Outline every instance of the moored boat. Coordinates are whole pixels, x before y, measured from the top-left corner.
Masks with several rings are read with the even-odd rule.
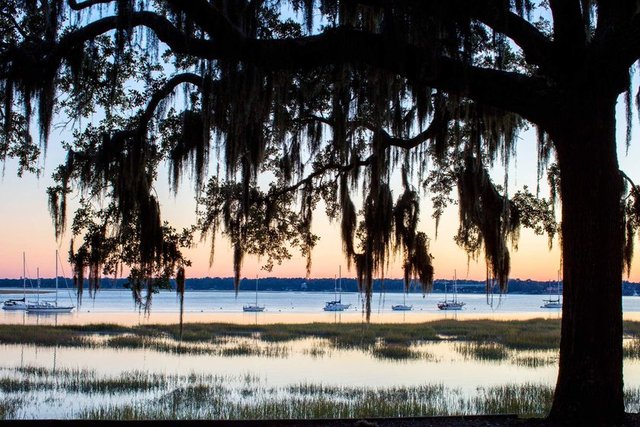
[[[256,276],[255,286],[256,284],[255,295],[255,302],[254,304],[248,303],[250,304],[243,305],[243,311],[246,312],[262,312],[266,309],[265,308],[264,304],[263,306],[258,305],[258,279]]]
[[[440,301],[437,305],[438,309],[443,310],[458,311],[463,309],[466,304],[463,302],[458,300],[457,295],[457,279],[456,274],[454,269],[453,299],[448,301],[447,294],[447,283],[445,283],[445,301]]]
[[[325,306],[323,308],[324,311],[333,312],[338,312],[346,310],[350,308],[352,304],[345,304],[341,302],[341,265],[339,268],[339,279],[336,280],[334,276],[334,300],[325,302]]]
[[[23,273],[22,277],[23,283],[23,298],[19,299],[8,299],[3,302],[2,310],[10,311],[17,311],[26,310],[27,306],[26,297],[26,261],[25,254],[23,251]]]
[[[67,313],[69,313],[76,307],[72,305],[59,304],[58,299],[58,251],[56,251],[55,286],[55,301],[39,301],[40,283],[39,272],[38,275],[38,300],[34,303],[27,303],[26,309],[27,313],[38,314]]]

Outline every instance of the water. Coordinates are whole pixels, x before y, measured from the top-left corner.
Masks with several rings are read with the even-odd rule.
[[[291,391],[296,388],[338,387],[373,392],[415,387],[442,388],[436,403],[455,413],[486,412],[471,405],[487,388],[508,386],[552,388],[557,376],[557,350],[523,351],[507,350],[507,356],[501,360],[479,360],[462,353],[457,342],[421,342],[410,347],[420,357],[403,360],[377,358],[371,348],[344,349],[334,347],[326,340],[308,339],[272,344],[249,338],[214,345],[278,346],[286,351],[272,351],[273,356],[206,354],[180,354],[156,351],[149,348],[135,349],[44,347],[29,345],[0,345],[0,386],[10,379],[41,384],[27,391],[13,392],[0,388],[0,413],[5,402],[18,399],[13,412],[4,412],[10,418],[72,418],[95,415],[94,411],[107,411],[107,416],[120,416],[118,411],[135,401],[144,417],[217,417],[212,412],[211,395],[204,396],[201,404],[182,409],[176,414],[162,402],[172,402],[192,385],[221,388],[213,398],[222,400],[221,407],[233,408],[240,404],[253,405],[280,399],[280,406],[294,402],[301,394]],[[342,300],[355,306],[344,313],[328,313],[321,311],[325,301],[333,299],[333,293],[289,292],[260,292],[259,303],[267,307],[264,313],[242,313],[242,305],[253,300],[256,294],[213,291],[188,291],[185,295],[185,322],[283,323],[316,321],[335,322],[359,322],[363,318],[359,294],[343,293]],[[402,302],[402,293],[373,296],[371,317],[373,322],[416,322],[446,318],[470,319],[474,318],[519,319],[560,316],[560,310],[540,309],[544,295],[508,295],[488,300],[485,295],[462,295],[461,299],[467,304],[462,312],[441,312],[435,306],[444,295],[409,295],[406,303],[415,306],[412,312],[392,312],[391,305]],[[94,299],[86,298],[75,313],[45,316],[3,311],[0,318],[1,323],[49,324],[113,322],[123,324],[178,322],[179,302],[174,292],[162,292],[154,296],[151,312],[147,315],[136,307],[127,291],[103,290]],[[64,384],[78,383],[93,378],[107,382],[139,376],[158,375],[167,383],[159,387],[112,392],[68,390]],[[640,391],[640,359],[624,359],[625,388]],[[623,297],[625,318],[640,318],[640,297]],[[338,397],[312,395],[309,399],[346,401],[352,391]],[[404,415],[432,414],[424,408]],[[41,369],[49,373],[27,374],[30,368]],[[637,411],[640,404],[636,402],[628,409]],[[69,298],[66,291],[61,291],[59,298]],[[532,358],[541,363],[522,362]]]
[[[221,386],[220,397],[229,405],[241,402],[252,404],[276,398],[287,400],[297,396],[291,388],[332,388],[377,391],[416,387],[441,387],[446,404],[453,412],[471,410],[457,407],[460,402],[471,401],[484,390],[507,385],[533,385],[537,387],[553,387],[557,373],[557,352],[553,350],[535,351],[508,350],[507,358],[497,361],[472,359],[455,349],[459,342],[430,342],[413,345],[412,349],[424,356],[416,359],[398,361],[375,358],[371,351],[364,349],[344,349],[332,347],[328,341],[317,339],[303,339],[276,345],[287,347],[287,351],[275,357],[178,354],[142,349],[39,347],[30,345],[0,345],[3,357],[0,363],[0,381],[10,378],[42,385],[20,392],[0,391],[0,398],[22,397],[24,401],[13,418],[74,418],[94,409],[122,407],[136,401],[144,408],[150,408],[177,392],[182,393],[188,385]],[[97,380],[106,381],[138,377],[149,378],[153,376],[163,380],[160,386],[127,390],[65,389],[69,385],[76,386],[83,381]],[[640,388],[640,359],[626,359],[624,367],[625,387],[630,390]],[[532,356],[547,361],[537,366],[527,366],[518,362],[523,356]],[[252,339],[236,339],[236,343],[264,346],[273,345]],[[169,416],[196,416],[199,412],[187,412]],[[309,398],[319,398],[314,391]],[[204,408],[213,404],[204,402]]]
[[[264,313],[244,313],[241,306],[255,301],[255,294],[248,292],[240,293],[237,297],[233,291],[186,291],[184,306],[184,322],[227,322],[244,324],[259,323],[356,322],[363,321],[362,299],[358,293],[342,293],[342,301],[353,306],[344,312],[332,313],[322,311],[325,302],[333,299],[334,294],[329,292],[259,292],[258,303],[267,306]],[[513,294],[503,295],[465,294],[459,296],[466,304],[464,310],[457,312],[439,311],[435,304],[444,298],[444,294],[408,294],[406,304],[414,306],[411,312],[393,312],[390,306],[404,302],[401,293],[372,295],[371,321],[380,323],[419,322],[445,318],[470,319],[484,318],[506,320],[521,320],[535,318],[560,318],[561,309],[544,309],[540,307],[547,295],[521,295]],[[175,292],[163,291],[153,296],[151,309],[147,314],[136,306],[128,290],[101,290],[94,299],[85,295],[81,305],[73,313],[43,316],[2,310],[0,324],[66,324],[115,323],[125,325],[152,323],[177,323],[179,319],[179,302]],[[640,297],[623,297],[624,318],[628,320],[640,320]],[[60,289],[58,299],[67,303],[71,298],[68,291]],[[2,294],[3,299],[23,296],[20,294]],[[42,299],[55,299],[54,293],[41,295]]]

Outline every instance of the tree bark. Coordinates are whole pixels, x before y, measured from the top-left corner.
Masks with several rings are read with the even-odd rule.
[[[581,100],[563,111],[580,111],[558,119],[559,125],[551,134],[556,145],[561,174],[563,279],[564,285],[559,370],[553,405],[550,414],[550,419],[593,425],[611,424],[620,421],[624,415],[622,360],[622,314],[621,297],[623,229],[621,204],[622,182],[618,167],[615,136],[615,97],[607,100],[597,99]]]

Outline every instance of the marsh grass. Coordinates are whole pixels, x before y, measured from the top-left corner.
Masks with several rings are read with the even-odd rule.
[[[513,413],[530,417],[540,417],[547,413],[550,409],[553,397],[553,387],[539,384],[526,383],[518,385],[508,385],[484,388],[478,388],[477,393],[472,400],[472,405],[476,413],[491,414],[498,414]]]
[[[510,355],[510,351],[501,344],[491,342],[487,343],[479,342],[466,342],[462,343],[459,343],[454,346],[455,351],[462,355],[467,359],[483,360],[488,361],[500,361],[508,359]]]
[[[382,353],[410,354],[401,348],[424,342],[448,340],[478,343],[476,354],[486,352],[486,357],[497,359],[502,351],[498,346],[513,350],[542,350],[557,349],[559,345],[560,321],[556,319],[534,319],[522,321],[469,320],[441,320],[416,324],[359,324],[355,323],[339,324],[320,323],[300,324],[244,325],[221,323],[184,325],[181,341],[179,325],[149,325],[130,327],[107,324],[76,326],[16,325],[0,325],[0,343],[13,344],[23,343],[47,346],[74,346],[121,348],[148,348],[160,351],[179,353],[210,354],[234,353],[238,355],[258,354],[256,350],[248,350],[244,348],[226,349],[236,340],[251,339],[257,342],[276,344],[309,338],[325,340],[332,347],[340,349],[357,348],[368,351],[383,343],[393,351],[382,350]],[[640,358],[640,322],[626,321],[624,325],[626,336],[635,340],[624,352],[629,357]],[[274,347],[259,354],[264,356],[287,357],[281,347]],[[486,344],[496,345],[485,348]]]
[[[421,353],[405,345],[391,344],[382,344],[372,348],[371,353],[374,357],[379,359],[402,360],[418,359],[422,357]]]
[[[636,337],[631,339],[624,345],[623,349],[624,357],[632,359],[640,359],[640,337]]]
[[[552,402],[553,388],[542,384],[510,384],[494,387],[478,388],[475,394],[467,396],[460,390],[437,385],[372,389],[368,388],[331,386],[305,383],[274,390],[255,390],[245,399],[228,399],[224,387],[213,388],[202,386],[180,389],[159,399],[124,405],[105,405],[79,413],[80,418],[133,420],[140,419],[282,419],[390,417],[435,416],[484,414],[518,414],[529,417],[541,417],[547,413]],[[628,390],[625,395],[628,410],[637,406],[640,400],[640,390]]]
[[[553,388],[544,384],[509,384],[493,387],[480,387],[470,393],[440,384],[427,384],[415,386],[373,387],[344,386],[305,382],[277,387],[270,386],[258,376],[252,374],[228,375],[210,375],[198,374],[180,375],[150,374],[140,371],[131,371],[112,376],[102,376],[92,370],[50,369],[28,366],[21,368],[5,368],[0,371],[0,390],[4,396],[0,401],[0,418],[13,418],[21,411],[30,410],[29,401],[33,396],[45,394],[54,406],[68,409],[63,418],[135,420],[150,419],[256,419],[429,416],[514,413],[529,416],[542,416],[548,411],[552,398]],[[640,406],[640,389],[626,389],[625,396],[627,410],[636,411]],[[87,402],[80,411],[74,410],[63,400],[82,398]],[[117,395],[113,400],[103,397]]]
[[[0,420],[10,419],[15,417],[17,413],[21,408],[24,404],[24,399],[20,397],[0,397]]]
[[[558,359],[557,355],[553,356],[549,355],[538,355],[534,354],[522,355],[515,354],[510,360],[514,365],[522,367],[533,368],[539,368],[547,366],[554,365],[558,363]]]

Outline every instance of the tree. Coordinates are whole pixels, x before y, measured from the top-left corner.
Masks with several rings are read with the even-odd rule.
[[[509,269],[508,237],[516,237],[519,224],[553,235],[552,204],[524,192],[509,201],[507,187],[493,185],[485,167],[500,158],[508,162],[518,130],[530,123],[538,128],[541,175],[553,151],[558,163],[549,168],[553,191],[558,191],[561,199],[564,296],[560,366],[551,418],[605,422],[619,421],[623,415],[621,278],[624,264],[629,265],[640,210],[639,187],[627,183],[617,164],[615,104],[620,93],[625,95],[629,141],[632,97],[630,71],[640,52],[640,16],[633,1],[430,0],[211,0],[134,2],[130,0],[7,1],[1,6],[0,77],[3,101],[1,153],[21,158],[26,169],[37,152],[28,131],[32,113],[31,100],[37,99],[41,140],[45,145],[55,106],[65,108],[72,119],[102,113],[103,122],[77,131],[67,160],[57,174],[59,186],[50,191],[52,211],[58,229],[64,226],[64,200],[72,181],[93,197],[101,195],[114,202],[112,213],[103,224],[123,246],[122,224],[136,224],[137,254],[143,277],[150,278],[158,263],[181,258],[163,245],[159,208],[151,189],[160,161],[169,159],[174,185],[189,165],[197,189],[204,187],[210,150],[225,158],[218,174],[201,192],[203,233],[221,229],[233,240],[237,278],[244,252],[266,254],[275,262],[287,256],[290,241],[308,254],[315,240],[309,228],[318,200],[325,200],[328,215],[340,220],[345,254],[354,263],[361,286],[367,291],[375,274],[383,275],[390,250],[403,252],[406,279],[416,275],[427,288],[434,274],[426,235],[417,230],[420,182],[433,192],[436,222],[456,183],[460,195],[461,226],[456,240],[473,254],[483,248],[489,269],[489,279],[505,287]],[[178,112],[166,103],[178,87],[188,87]],[[390,184],[395,169],[400,169],[402,195],[394,202]],[[267,191],[260,190],[255,177],[264,169],[275,178]],[[281,5],[304,16],[304,26],[279,13]],[[357,210],[351,196],[363,188],[362,210]],[[96,248],[93,269],[105,264],[106,256]],[[434,158],[435,167],[428,171],[426,158]],[[85,237],[85,251],[91,252],[92,242]]]

